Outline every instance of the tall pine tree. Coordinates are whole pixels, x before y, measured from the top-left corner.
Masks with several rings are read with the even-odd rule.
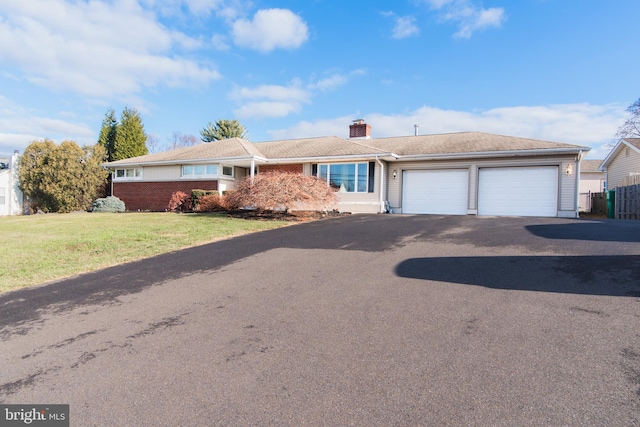
[[[111,107],[105,115],[99,137],[98,144],[104,147],[107,154],[105,160],[110,162],[114,160],[113,157],[116,136],[117,126],[117,122],[114,111]]]
[[[148,150],[146,146],[146,139],[147,139],[139,112],[136,110],[125,107],[121,116],[120,122],[117,126],[112,157],[113,161],[125,159],[144,155],[148,154]]]

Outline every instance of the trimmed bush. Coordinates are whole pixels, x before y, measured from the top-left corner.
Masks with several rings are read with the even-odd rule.
[[[198,211],[198,207],[200,200],[203,196],[217,195],[220,193],[216,190],[210,190],[195,189],[191,191],[191,193],[192,209]]]
[[[201,197],[198,206],[196,210],[198,212],[210,212],[229,211],[234,210],[239,208],[239,206],[235,205],[232,198],[226,195],[213,194],[211,195],[206,195]]]
[[[113,196],[108,196],[108,197],[96,199],[92,205],[92,212],[120,213],[125,212],[125,203],[117,197]]]

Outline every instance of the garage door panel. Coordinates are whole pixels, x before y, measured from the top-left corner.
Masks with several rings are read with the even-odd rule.
[[[532,216],[553,217],[557,216],[558,182],[558,168],[554,166],[545,167],[483,168],[479,170],[478,213],[482,215],[511,216]]]
[[[423,214],[467,215],[468,187],[468,171],[464,169],[456,169],[454,170],[416,170],[403,172],[403,213]]]

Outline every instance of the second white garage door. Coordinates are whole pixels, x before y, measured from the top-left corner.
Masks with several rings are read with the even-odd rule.
[[[479,170],[478,215],[512,216],[529,216],[552,217],[557,216],[558,183],[558,167],[525,167],[503,168],[483,168]]]
[[[453,170],[415,170],[403,172],[403,202],[402,213],[417,214],[467,215],[468,189],[468,170],[455,169]]]

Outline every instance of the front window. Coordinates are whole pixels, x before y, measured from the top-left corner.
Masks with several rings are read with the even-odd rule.
[[[345,163],[343,164],[320,164],[318,168],[318,177],[326,180],[331,187],[336,191],[343,192],[368,192],[369,176],[368,163]]]
[[[186,165],[182,166],[182,176],[190,178],[209,177],[218,175],[218,164],[203,164],[201,165]]]
[[[115,174],[115,180],[127,180],[142,179],[142,168],[128,168],[126,169],[116,169]]]

